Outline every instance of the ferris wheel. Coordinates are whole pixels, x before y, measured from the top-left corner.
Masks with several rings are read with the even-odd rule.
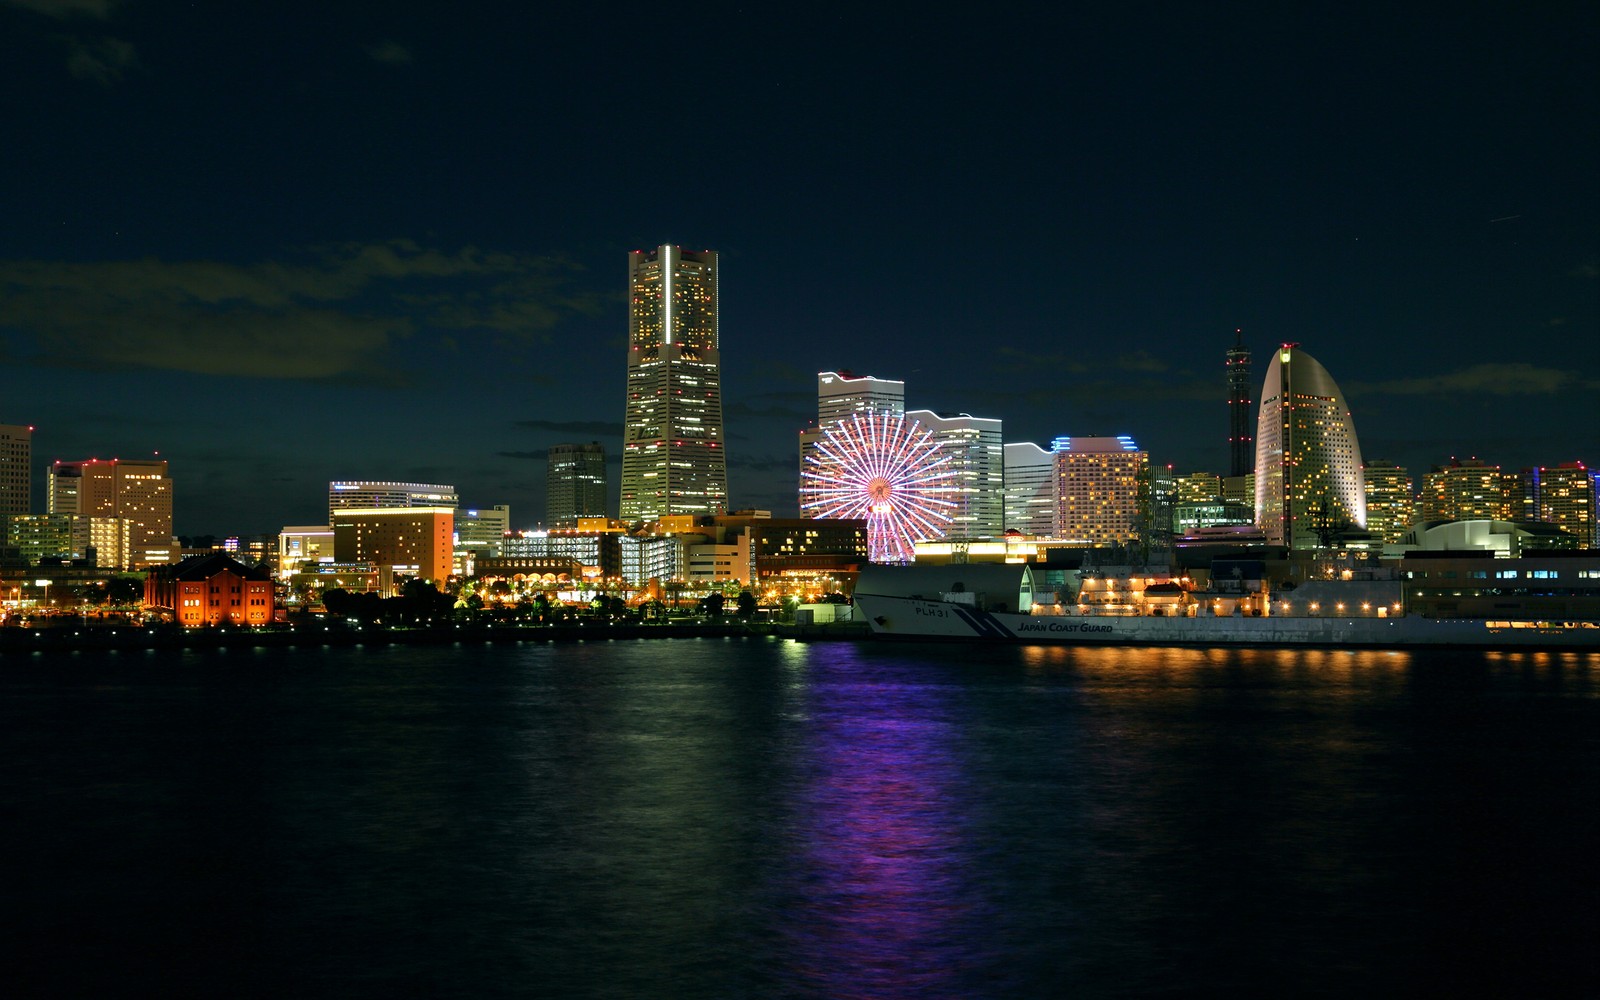
[[[855,415],[832,426],[819,441],[802,474],[802,510],[817,518],[859,518],[867,521],[869,559],[876,563],[910,563],[914,557],[914,542],[943,537],[956,506],[952,496],[957,488],[950,460],[928,429],[901,416],[876,413]]]

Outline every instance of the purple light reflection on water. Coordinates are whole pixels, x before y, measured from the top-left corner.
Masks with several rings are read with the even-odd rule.
[[[805,984],[831,997],[965,996],[987,962],[974,942],[988,939],[978,930],[994,908],[975,878],[975,843],[971,827],[978,800],[964,760],[967,724],[955,691],[934,685],[833,684],[817,691],[794,804],[796,868],[787,873],[793,895],[783,929],[787,981]]]

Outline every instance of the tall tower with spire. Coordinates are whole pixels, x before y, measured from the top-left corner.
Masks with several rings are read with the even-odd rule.
[[[1242,330],[1236,330],[1236,343],[1225,353],[1228,391],[1230,468],[1229,475],[1233,477],[1246,476],[1255,471],[1256,452],[1253,434],[1256,418],[1251,397],[1251,351],[1242,344]]]

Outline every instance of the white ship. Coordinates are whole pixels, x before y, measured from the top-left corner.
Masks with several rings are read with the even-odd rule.
[[[867,621],[875,637],[889,639],[1074,644],[1329,646],[1404,647],[1419,646],[1581,648],[1600,651],[1600,621],[1431,618],[1403,613],[1400,583],[1356,584],[1329,581],[1298,588],[1293,599],[1262,593],[1189,592],[1177,587],[1164,588],[1136,606],[1081,603],[1065,605],[1035,601],[1033,573],[1028,565],[978,563],[928,566],[869,566],[862,571],[853,596],[857,618]]]

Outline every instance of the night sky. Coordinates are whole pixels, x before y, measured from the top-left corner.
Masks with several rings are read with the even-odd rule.
[[[468,507],[510,503],[517,527],[542,519],[545,447],[599,439],[617,460],[623,408],[626,251],[669,243],[721,252],[724,387],[731,505],[795,513],[795,434],[815,415],[815,372],[835,368],[906,381],[908,406],[1004,419],[1007,441],[1129,433],[1162,465],[1227,472],[1224,354],[1241,328],[1260,380],[1278,342],[1299,342],[1347,391],[1365,457],[1426,468],[1472,454],[1508,468],[1600,458],[1600,9],[1593,4],[1467,5],[1442,18],[1379,6],[1111,5],[1072,11],[1019,4],[834,13],[829,5],[183,3],[136,0],[0,0],[0,353],[0,422],[33,424],[37,509],[49,460],[160,455],[172,462],[177,533],[255,533],[322,521],[330,478],[454,483]]]

